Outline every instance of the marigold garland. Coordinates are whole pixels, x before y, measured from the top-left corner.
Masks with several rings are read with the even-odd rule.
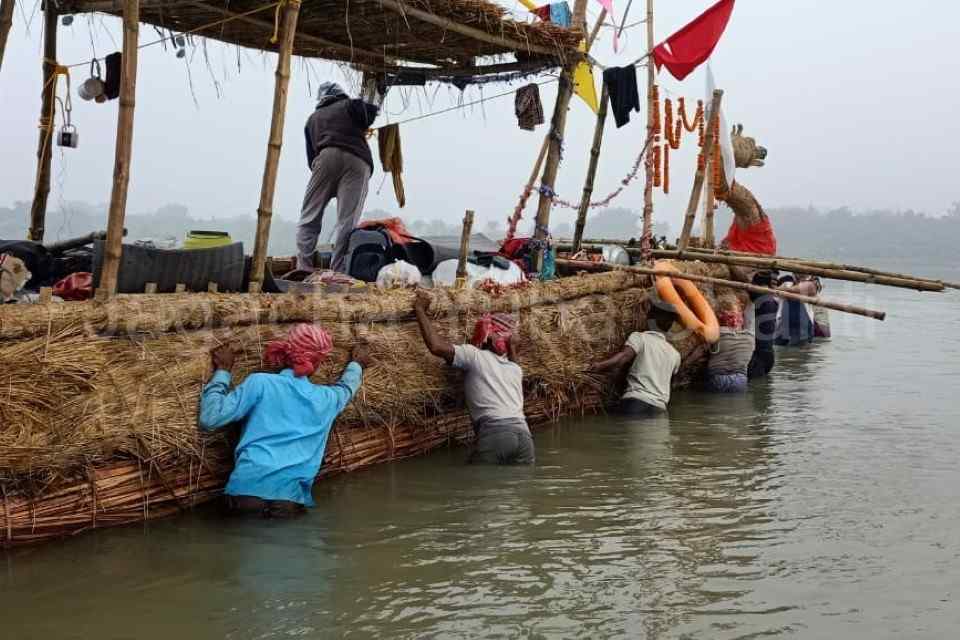
[[[671,99],[667,98],[664,102],[665,120],[665,124],[664,133],[667,141],[673,150],[679,149],[680,145],[683,125],[680,118],[678,117],[674,126],[674,122],[673,105]]]
[[[684,128],[691,133],[698,129],[701,125],[704,117],[704,104],[702,100],[697,100],[697,109],[694,118],[692,122],[688,121],[684,96],[679,98],[679,116],[683,123]]]
[[[663,175],[662,179],[663,191],[664,194],[669,194],[670,174],[669,163],[670,151],[671,147],[676,148],[668,141],[663,144],[663,157],[662,161],[663,167]]]
[[[654,85],[650,97],[650,106],[652,117],[652,129],[654,135],[660,134],[662,130],[661,127],[660,110],[659,105],[660,104],[659,97],[659,89],[657,85]]]
[[[659,144],[653,147],[652,159],[653,169],[653,187],[659,187],[662,185],[661,160],[661,148]]]

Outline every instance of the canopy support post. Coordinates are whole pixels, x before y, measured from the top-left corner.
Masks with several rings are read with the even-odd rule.
[[[278,57],[275,75],[275,88],[272,117],[259,203],[255,241],[250,279],[251,286],[255,289],[261,286],[264,278],[272,211],[278,167],[283,137],[283,132],[292,54],[301,0],[287,0],[283,6],[283,21],[281,41],[278,51]]]
[[[123,27],[122,60],[114,171],[103,262],[97,295],[102,299],[111,297],[117,292],[118,274],[121,259],[132,147],[138,54],[139,22],[139,0],[124,0],[122,16]]]
[[[705,171],[708,159],[712,157],[714,147],[717,142],[717,124],[719,119],[716,115],[719,111],[723,94],[723,90],[714,90],[709,114],[710,118],[706,132],[706,139],[703,147],[704,161],[704,166],[698,166],[682,230],[678,244],[678,250],[682,252],[687,249],[697,210],[701,193],[704,189]],[[712,189],[712,180],[706,182],[707,188]]]
[[[573,248],[574,254],[580,250],[588,211],[590,206],[590,199],[593,193],[595,176],[597,171],[604,129],[608,111],[608,89],[604,82],[601,93],[600,102],[594,134],[587,174],[585,180],[575,228],[575,232],[573,240]]]
[[[0,0],[0,66],[1,68],[9,32],[12,26],[14,8],[15,0]]]
[[[653,205],[653,155],[652,150],[656,143],[653,141],[655,116],[654,109],[660,108],[654,102],[653,97],[655,82],[655,66],[652,55],[654,45],[653,0],[647,0],[646,7],[647,64],[647,136],[650,141],[646,154],[645,165],[645,175],[644,204],[642,222],[641,247],[645,253],[651,249]]]
[[[712,179],[710,178],[713,174],[714,168],[714,164],[712,159],[705,159],[705,171],[708,178],[704,184],[704,214],[703,243],[705,248],[715,248],[715,236],[714,215],[716,207],[716,202]]]
[[[39,122],[39,135],[37,155],[37,169],[34,193],[31,209],[30,226],[27,239],[36,242],[42,242],[45,230],[45,220],[48,196],[50,188],[50,170],[51,166],[55,105],[58,13],[51,3],[47,1],[44,8],[43,84]],[[8,0],[12,11],[13,1]]]
[[[539,272],[542,268],[546,242],[549,232],[550,211],[553,203],[555,182],[560,160],[568,108],[573,92],[573,72],[579,60],[567,61],[560,76],[558,90],[550,127],[548,147],[541,182],[534,233],[534,239],[540,243],[534,254],[534,269]],[[576,0],[573,12],[573,27],[583,30],[585,25],[586,0]]]

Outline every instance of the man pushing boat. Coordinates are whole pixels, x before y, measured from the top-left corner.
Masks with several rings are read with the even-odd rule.
[[[287,517],[302,512],[306,506],[313,506],[312,485],[322,463],[326,444],[333,423],[361,386],[363,369],[370,364],[370,355],[365,345],[354,345],[350,361],[338,381],[331,385],[316,385],[309,378],[333,349],[332,337],[324,329],[312,324],[296,324],[285,338],[268,344],[264,356],[266,364],[283,368],[279,373],[253,373],[231,391],[231,372],[235,356],[228,344],[212,351],[214,374],[202,391],[199,422],[203,430],[212,431],[241,420],[245,421],[240,441],[235,450],[235,467],[225,488],[228,504],[234,510],[270,517]]]
[[[486,314],[477,321],[471,344],[454,345],[440,335],[427,313],[432,298],[424,291],[419,290],[414,305],[415,314],[426,346],[432,354],[445,360],[447,364],[464,371],[464,398],[473,423],[476,440],[469,462],[485,464],[533,464],[535,460],[534,443],[524,414],[523,403],[523,372],[516,359],[513,319],[506,314]]]

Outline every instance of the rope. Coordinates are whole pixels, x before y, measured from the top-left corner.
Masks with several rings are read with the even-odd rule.
[[[285,0],[280,0],[276,5],[274,16],[274,31],[269,41],[273,44],[277,44],[279,37],[280,22],[281,12],[283,7],[285,3]]]

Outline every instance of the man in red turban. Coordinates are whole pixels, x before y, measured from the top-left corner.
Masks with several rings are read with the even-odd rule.
[[[427,315],[431,299],[425,291],[418,291],[414,309],[424,342],[431,353],[464,372],[464,396],[473,424],[477,442],[469,460],[474,463],[501,464],[533,464],[535,459],[533,440],[523,412],[523,371],[517,363],[514,345],[514,321],[507,314],[486,314],[477,321],[471,344],[454,345],[440,335]]]
[[[264,356],[266,365],[281,368],[280,373],[253,373],[231,390],[231,370],[234,363],[234,353],[227,345],[212,351],[214,374],[203,390],[200,403],[199,425],[210,432],[236,422],[244,421],[240,441],[235,451],[235,467],[225,488],[228,504],[238,511],[258,513],[266,517],[281,517],[295,514],[314,504],[311,489],[322,462],[328,436],[334,421],[354,396],[361,384],[363,370],[371,361],[365,345],[355,345],[348,364],[337,383],[330,385],[315,385],[309,378],[332,350],[333,344],[328,332],[316,325],[299,324],[292,327],[285,338],[268,344]]]

